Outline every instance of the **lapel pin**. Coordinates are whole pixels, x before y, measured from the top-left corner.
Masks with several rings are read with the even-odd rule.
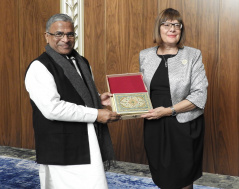
[[[184,65],[187,64],[188,61],[186,60],[182,60],[182,64]]]

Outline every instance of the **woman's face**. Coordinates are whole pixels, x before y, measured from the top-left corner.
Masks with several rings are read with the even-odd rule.
[[[163,41],[165,45],[170,46],[177,46],[175,45],[179,42],[181,35],[181,24],[176,20],[167,20],[167,21],[163,23],[160,27],[160,34]]]

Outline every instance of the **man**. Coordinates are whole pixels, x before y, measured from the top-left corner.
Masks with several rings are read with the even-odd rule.
[[[102,105],[110,105],[110,93],[104,93],[99,96],[93,80],[91,70],[88,61],[74,50],[75,38],[74,27],[72,19],[68,16],[64,14],[56,14],[49,19],[46,25],[45,37],[47,42],[46,51],[32,62],[27,69],[25,80],[26,89],[29,93],[31,103],[33,111],[33,124],[35,136],[36,156],[36,161],[41,165],[39,170],[41,189],[75,189],[81,188],[85,189],[96,188],[103,189],[108,188],[103,165],[102,158],[106,166],[110,164],[114,157],[112,145],[107,125],[105,123],[118,120],[121,116],[106,109],[102,109]]]

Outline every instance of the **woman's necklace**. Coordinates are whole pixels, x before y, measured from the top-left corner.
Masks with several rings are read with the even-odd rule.
[[[168,67],[168,59],[166,60],[162,54],[162,56],[165,62],[165,67]],[[171,54],[169,58],[173,57],[172,56]]]
[[[165,54],[165,51],[167,51],[166,54],[170,54],[170,58],[169,56],[170,59],[173,55],[172,52],[174,52],[174,49],[170,49],[172,50],[165,48],[161,49],[163,48],[160,49],[160,47],[158,47],[157,52],[157,54],[161,55],[163,58],[165,62],[165,67],[168,67],[168,57],[167,60],[165,58],[163,54]]]

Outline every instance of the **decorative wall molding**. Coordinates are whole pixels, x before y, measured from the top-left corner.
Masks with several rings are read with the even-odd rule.
[[[77,35],[75,42],[75,50],[80,54],[83,56],[84,54],[84,0],[61,0],[61,13],[63,13],[68,15],[73,18],[75,31]]]

